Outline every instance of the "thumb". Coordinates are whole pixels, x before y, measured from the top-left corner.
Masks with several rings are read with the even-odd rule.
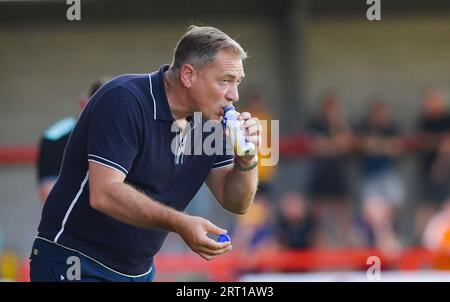
[[[207,229],[208,233],[211,233],[217,235],[226,234],[227,232],[228,231],[217,226],[210,222],[207,225]]]

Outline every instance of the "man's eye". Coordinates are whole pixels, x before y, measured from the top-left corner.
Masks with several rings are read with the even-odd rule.
[[[223,80],[221,81],[225,84],[227,84],[231,81],[229,80]]]

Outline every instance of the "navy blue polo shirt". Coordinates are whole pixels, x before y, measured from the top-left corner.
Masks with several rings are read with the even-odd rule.
[[[114,271],[133,276],[147,273],[150,269],[154,255],[160,250],[168,232],[160,230],[139,228],[119,221],[92,208],[89,202],[89,180],[88,161],[92,161],[120,172],[125,176],[125,182],[154,199],[180,211],[184,210],[202,185],[210,170],[233,164],[233,155],[185,155],[182,160],[176,160],[171,148],[171,144],[177,133],[171,131],[173,120],[165,92],[163,73],[168,69],[168,65],[163,65],[159,71],[149,74],[122,75],[107,83],[93,95],[79,118],[67,144],[60,175],[44,206],[41,221],[38,228],[39,236],[89,256]],[[190,125],[194,128],[194,119],[189,119]]]

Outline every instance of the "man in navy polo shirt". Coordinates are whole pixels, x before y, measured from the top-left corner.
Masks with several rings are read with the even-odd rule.
[[[208,233],[218,235],[227,232],[204,218],[187,215],[182,212],[205,181],[211,191],[223,208],[237,214],[244,214],[252,204],[257,185],[256,155],[236,156],[219,153],[184,153],[186,137],[197,127],[201,127],[205,121],[221,121],[225,107],[238,100],[238,86],[244,77],[243,62],[247,55],[238,43],[216,28],[191,26],[176,47],[172,64],[162,66],[159,71],[142,75],[122,75],[106,83],[90,100],[75,126],[66,148],[60,175],[45,204],[30,258],[30,276],[32,281],[152,281],[154,274],[153,256],[161,249],[168,232],[177,232],[192,250],[208,261],[232,249],[230,241],[220,243],[208,237]],[[260,126],[258,120],[247,113],[240,113],[247,140],[260,145]],[[195,112],[201,112],[203,119],[199,122],[192,118]],[[179,137],[176,150],[172,152],[172,145]]]

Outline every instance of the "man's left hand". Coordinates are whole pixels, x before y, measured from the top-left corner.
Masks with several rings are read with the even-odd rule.
[[[258,118],[256,117],[252,117],[249,112],[241,112],[238,119],[244,121],[241,127],[244,131],[247,142],[252,142],[256,147],[256,151],[254,155],[237,156],[240,163],[244,165],[248,165],[252,164],[255,160],[256,155],[259,148],[261,144],[262,139],[261,138],[262,128]]]

